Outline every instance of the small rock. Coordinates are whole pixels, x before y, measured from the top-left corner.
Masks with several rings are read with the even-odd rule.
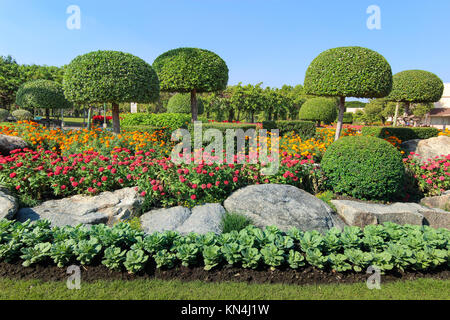
[[[221,224],[224,216],[226,212],[224,208],[219,204],[205,204],[207,205],[193,207],[191,215],[177,230],[182,234],[187,234],[193,232],[200,234],[205,234],[209,232],[213,232],[219,235],[222,231],[221,228]]]
[[[141,224],[143,231],[149,234],[157,232],[170,231],[174,231],[184,223],[191,215],[191,211],[187,208],[181,207],[180,206],[167,209],[161,209],[153,210],[141,216]]]
[[[421,200],[421,204],[430,208],[437,208],[445,210],[450,210],[450,190],[444,193],[440,196],[426,197]]]
[[[7,190],[7,189],[0,187],[0,219],[13,219],[18,209],[18,203],[16,199],[12,196],[11,196]]]
[[[5,135],[0,135],[0,153],[1,155],[6,156],[10,155],[10,152],[17,149],[23,149],[28,147],[28,144],[22,139],[18,137]]]
[[[450,230],[450,212],[439,209],[434,209],[436,210],[424,212],[423,214],[425,218],[425,224],[431,226],[429,227],[438,228],[445,228]]]

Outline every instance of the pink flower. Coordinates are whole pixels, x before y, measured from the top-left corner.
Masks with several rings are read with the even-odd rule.
[[[11,177],[9,178],[14,178],[18,175],[14,172],[9,175]]]
[[[197,196],[195,195],[191,195],[190,199],[191,197],[191,200],[196,200]]]
[[[140,197],[145,197],[147,193],[145,192],[147,191],[143,191],[143,193],[142,191],[140,195],[142,196]]]
[[[65,190],[67,187],[64,185],[63,184],[60,188],[62,189],[60,190]]]

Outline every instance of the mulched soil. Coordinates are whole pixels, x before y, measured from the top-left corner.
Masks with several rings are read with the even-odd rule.
[[[99,280],[126,280],[153,279],[191,281],[199,280],[205,282],[224,282],[229,281],[251,283],[277,283],[303,285],[310,284],[337,284],[366,282],[370,275],[362,273],[336,273],[323,271],[309,267],[298,270],[287,269],[275,270],[250,270],[225,266],[217,270],[205,271],[202,267],[188,268],[180,266],[169,270],[156,269],[154,265],[149,264],[144,272],[133,276],[125,271],[112,271],[101,265],[95,266],[81,267],[81,281],[92,282]],[[18,262],[13,264],[5,263],[0,263],[0,278],[4,278],[24,280],[61,281],[66,281],[69,276],[64,268],[59,268],[55,266],[35,265],[26,269]],[[425,273],[417,272],[401,272],[389,273],[381,276],[382,283],[402,280],[415,280],[421,278],[430,278],[444,280],[450,280],[450,270],[442,268],[434,271]]]

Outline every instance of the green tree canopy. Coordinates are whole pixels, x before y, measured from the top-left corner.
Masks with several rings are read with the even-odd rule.
[[[15,100],[15,95],[21,83],[20,77],[19,66],[15,60],[10,56],[4,57],[0,55],[0,107],[8,108]]]
[[[151,103],[158,100],[160,87],[158,77],[152,66],[147,63],[143,60],[133,55],[117,51],[96,51],[76,57],[65,69],[63,84],[65,94],[68,99],[75,103],[112,103],[114,133],[120,133],[119,107],[119,103],[124,102]]]
[[[191,98],[189,94],[183,93],[178,93],[169,99],[167,106],[167,112],[170,113],[181,113],[190,114],[191,112]],[[204,113],[204,107],[203,100],[199,98],[197,103],[198,109],[198,114],[201,115]]]
[[[228,81],[228,68],[224,60],[214,53],[205,49],[193,48],[177,48],[169,51],[161,55],[154,61],[153,66],[158,75],[161,85],[161,90],[171,92],[191,93],[191,108],[193,120],[197,121],[197,93],[220,91],[226,89]]]
[[[340,98],[340,102],[338,124],[336,132],[336,140],[340,137],[345,109],[345,101],[346,97],[364,98],[380,98],[388,95],[392,88],[392,71],[391,67],[384,57],[375,51],[366,48],[358,47],[341,47],[330,49],[323,52],[313,60],[307,70],[304,83],[305,94],[321,96],[332,96]]]
[[[299,115],[299,120],[308,120],[312,121],[323,122],[327,124],[331,124],[336,119],[337,115],[337,108],[338,106],[335,99],[329,98],[319,97],[317,98],[308,99],[303,105],[300,110]]]

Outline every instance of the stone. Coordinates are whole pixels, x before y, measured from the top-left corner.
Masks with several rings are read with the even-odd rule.
[[[445,228],[450,230],[450,212],[439,209],[436,209],[432,211],[427,211],[423,213],[423,214],[425,218],[425,224],[429,226],[437,229],[441,228]]]
[[[190,217],[191,213],[190,209],[179,206],[167,209],[156,209],[142,215],[140,219],[143,231],[149,234],[157,232],[170,231],[175,231],[179,227]]]
[[[7,190],[7,189],[0,187],[0,219],[13,219],[18,209],[18,203],[15,197],[11,196]]]
[[[176,230],[183,234],[187,234],[193,232],[200,234],[205,234],[211,232],[218,234],[222,233],[221,223],[226,213],[225,209],[219,204],[205,204],[207,205],[193,207],[190,217]]]
[[[445,226],[445,219],[442,215],[443,210],[428,208],[415,203],[396,203],[388,205],[346,200],[331,200],[332,204],[336,207],[338,214],[347,224],[364,228],[365,226],[373,224],[381,224],[385,222],[391,222],[402,225],[406,224],[415,225],[429,225],[437,228]],[[438,224],[443,223],[443,225]]]
[[[23,149],[28,147],[28,144],[22,139],[16,136],[0,135],[0,154],[4,156],[6,156],[10,155],[10,152],[17,149]]]
[[[450,137],[446,136],[440,136],[432,138],[423,140],[417,139],[404,142],[401,146],[407,153],[413,152],[419,155],[423,161],[427,161],[428,159],[432,159],[438,156],[446,155],[450,154]]]
[[[283,231],[287,231],[293,227],[295,227],[303,231],[314,230],[321,232],[325,232],[334,227],[341,228],[345,225],[326,203],[305,191],[289,185],[265,184],[263,185],[254,185],[246,187],[235,192],[228,198],[224,202],[225,209],[230,213],[234,213],[241,214],[249,218],[257,227],[264,228],[268,226],[275,226]]]
[[[205,234],[209,232],[213,232],[219,235],[222,231],[221,226],[223,218],[226,213],[225,209],[219,204],[206,204],[204,205],[195,207],[191,210],[180,206],[166,209],[156,209],[146,213],[140,217],[142,227],[145,233],[150,234],[155,232],[176,231],[182,234],[187,234],[193,232],[199,234]]]
[[[440,196],[438,196],[426,197],[421,200],[421,204],[430,208],[437,208],[445,210],[450,211],[450,190],[444,193]]]
[[[140,212],[143,199],[134,188],[126,188],[112,192],[105,192],[93,197],[78,195],[64,199],[47,201],[36,207],[32,208],[24,208],[18,211],[16,215],[16,220],[23,222],[27,220],[35,221],[42,219],[49,220],[53,226],[63,226],[67,225],[74,226],[81,224],[85,225],[106,224],[110,226],[119,221],[126,220],[137,216]]]

